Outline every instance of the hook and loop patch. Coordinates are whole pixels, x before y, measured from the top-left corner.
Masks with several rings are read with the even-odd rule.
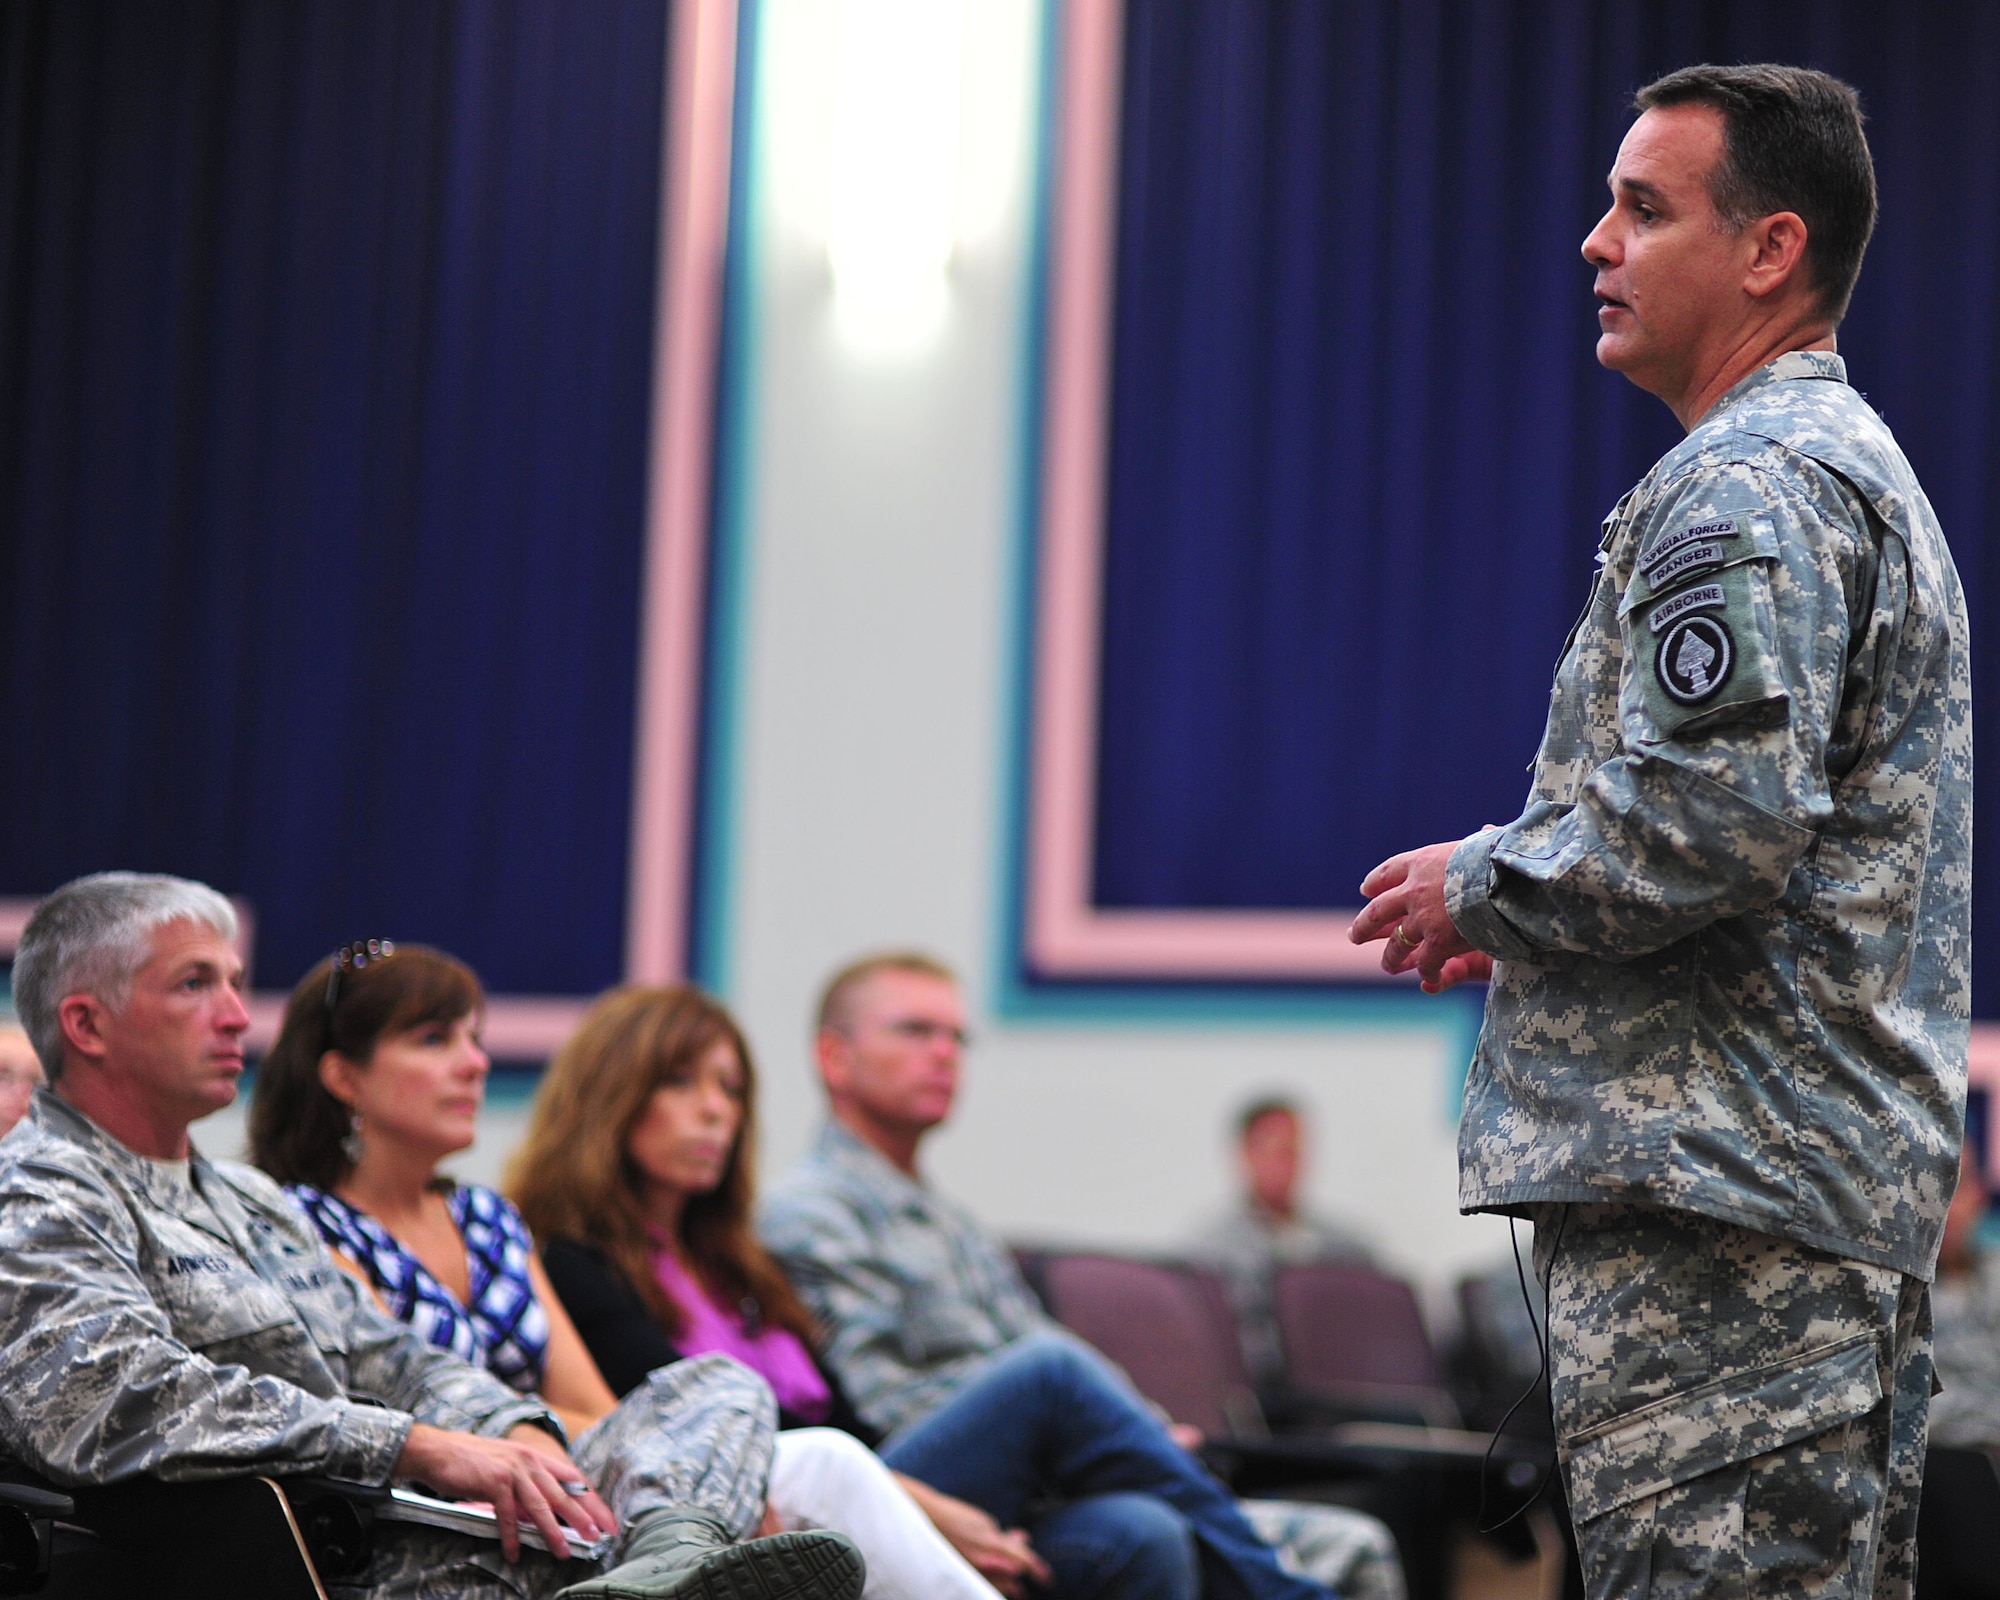
[[[1692,707],[1712,699],[1727,683],[1735,664],[1736,644],[1727,622],[1719,616],[1701,612],[1686,615],[1669,627],[1660,640],[1655,657],[1655,675],[1662,688],[1675,702]]]

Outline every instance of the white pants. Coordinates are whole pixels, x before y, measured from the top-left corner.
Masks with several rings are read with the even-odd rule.
[[[769,1502],[787,1531],[816,1528],[843,1532],[859,1547],[868,1568],[863,1600],[998,1600],[997,1591],[948,1543],[875,1454],[850,1435],[832,1428],[807,1428],[779,1432],[769,1480]]]

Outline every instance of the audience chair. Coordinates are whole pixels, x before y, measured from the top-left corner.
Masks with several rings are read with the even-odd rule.
[[[1124,1368],[1142,1394],[1178,1421],[1200,1428],[1208,1438],[1201,1454],[1240,1493],[1285,1493],[1345,1501],[1382,1516],[1397,1537],[1412,1600],[1442,1600],[1447,1585],[1452,1529],[1470,1521],[1484,1479],[1493,1516],[1505,1513],[1540,1477],[1546,1453],[1513,1442],[1425,1424],[1423,1417],[1451,1407],[1439,1389],[1365,1377],[1346,1380],[1330,1426],[1273,1438],[1249,1382],[1224,1286],[1213,1273],[1186,1265],[1096,1254],[1045,1254],[1039,1262],[1040,1284],[1052,1315]],[[1559,1535],[1542,1532],[1549,1519],[1538,1511],[1533,1525],[1516,1524],[1517,1541],[1529,1552],[1552,1540],[1559,1561],[1566,1554]],[[1385,1416],[1413,1418],[1416,1423],[1377,1420]],[[1406,1368],[1391,1368],[1390,1379],[1409,1375]]]
[[[1917,1600],[2000,1600],[2000,1473],[1992,1456],[1980,1450],[1934,1446],[1928,1451],[1919,1506]]]
[[[39,1550],[40,1570],[15,1580],[13,1568],[0,1559],[0,1594],[38,1593],[50,1600],[326,1600],[325,1584],[362,1570],[372,1551],[372,1506],[386,1491],[324,1479],[230,1478],[183,1484],[137,1481],[106,1487],[58,1491],[14,1462],[0,1465],[0,1509],[35,1495],[60,1504],[49,1509],[50,1536]]]
[[[1460,1333],[1448,1364],[1462,1413],[1471,1426],[1505,1431],[1513,1436],[1553,1443],[1553,1423],[1546,1376],[1541,1370],[1541,1314],[1538,1301],[1532,1315],[1522,1299],[1519,1284],[1510,1277],[1504,1282],[1487,1273],[1463,1277],[1456,1288],[1460,1314]]]
[[[1039,1276],[1052,1315],[1123,1368],[1141,1393],[1181,1423],[1190,1424],[1212,1438],[1262,1435],[1268,1431],[1248,1378],[1221,1286],[1210,1274],[1175,1265],[1096,1254],[1044,1255]]]
[[[44,1588],[49,1570],[57,1519],[74,1515],[74,1501],[59,1492],[21,1483],[0,1483],[0,1596],[31,1594]]]
[[[1280,1268],[1273,1283],[1273,1298],[1288,1379],[1287,1418],[1299,1413],[1309,1422],[1347,1413],[1440,1428],[1459,1428],[1460,1414],[1426,1330],[1413,1290],[1407,1283],[1359,1263],[1331,1262]]]
[[[1050,1313],[1124,1369],[1140,1392],[1177,1422],[1193,1425],[1207,1437],[1210,1462],[1231,1479],[1252,1478],[1261,1484],[1374,1474],[1415,1461],[1475,1473],[1489,1458],[1500,1470],[1500,1487],[1521,1488],[1534,1480],[1539,1452],[1428,1420],[1425,1411],[1455,1413],[1444,1391],[1390,1382],[1354,1381],[1324,1426],[1293,1436],[1273,1437],[1247,1375],[1223,1283],[1213,1273],[1187,1265],[1096,1254],[1049,1255],[1042,1264]],[[1413,1423],[1397,1420],[1412,1410],[1420,1413]]]

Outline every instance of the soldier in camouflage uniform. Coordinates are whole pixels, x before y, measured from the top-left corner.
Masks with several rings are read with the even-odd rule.
[[[743,1593],[850,1600],[861,1591],[861,1562],[846,1539],[818,1532],[748,1540],[764,1512],[776,1407],[762,1379],[721,1356],[662,1370],[566,1452],[560,1423],[539,1402],[441,1349],[380,1309],[267,1176],[244,1165],[206,1162],[187,1142],[187,1124],[233,1098],[246,1026],[230,906],[210,889],[178,880],[108,873],[64,887],[38,908],[23,937],[13,976],[22,1015],[52,1082],[0,1155],[0,1448],[61,1484],[108,1484],[140,1477],[179,1482],[248,1473],[321,1474],[372,1485],[413,1477],[452,1497],[487,1500],[501,1509],[507,1545],[380,1521],[372,1565],[336,1592],[356,1600],[448,1595],[476,1600],[669,1596],[707,1600]],[[514,1512],[560,1549],[563,1525],[587,1537],[623,1526],[615,1571],[514,1547]]]
[[[1545,1281],[1558,1438],[1590,1594],[1909,1595],[1930,1374],[1928,1289],[1961,1141],[1967,1046],[1971,747],[1965,605],[1943,534],[1906,460],[1831,348],[1875,213],[1872,170],[1851,89],[1797,68],[1702,68],[1649,86],[1611,177],[1615,204],[1584,246],[1598,273],[1602,360],[1666,400],[1690,431],[1607,518],[1592,597],[1562,654],[1527,811],[1511,825],[1392,859],[1369,876],[1357,939],[1388,937],[1388,970],[1419,969],[1429,989],[1491,973],[1492,988],[1460,1126],[1462,1207],[1532,1217]]]

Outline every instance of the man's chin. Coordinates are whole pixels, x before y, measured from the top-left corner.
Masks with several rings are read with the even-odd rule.
[[[216,1077],[202,1086],[201,1108],[196,1115],[196,1121],[232,1105],[238,1096],[241,1071],[240,1065],[235,1071]]]
[[[1596,358],[1601,366],[1612,371],[1628,373],[1633,354],[1628,343],[1612,332],[1606,331],[1601,333],[1595,348]]]

